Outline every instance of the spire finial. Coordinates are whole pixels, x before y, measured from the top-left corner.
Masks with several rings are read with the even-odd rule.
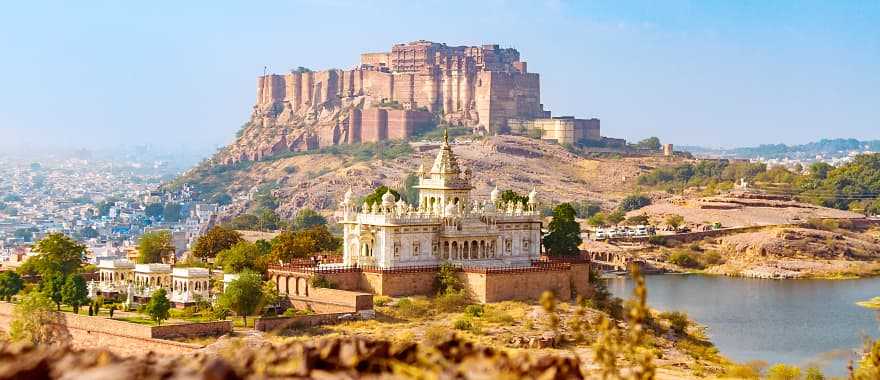
[[[448,126],[444,125],[444,143],[448,145]]]

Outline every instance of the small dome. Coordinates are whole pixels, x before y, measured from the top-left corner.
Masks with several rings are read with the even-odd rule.
[[[382,202],[385,203],[394,203],[395,201],[396,200],[394,195],[389,191],[387,191],[382,197]]]
[[[346,203],[350,202],[351,199],[353,195],[352,189],[349,186],[349,188],[345,194],[344,195],[343,202],[347,202]]]
[[[490,193],[490,199],[492,202],[493,203],[497,202],[500,195],[500,193],[497,187],[496,185]]]

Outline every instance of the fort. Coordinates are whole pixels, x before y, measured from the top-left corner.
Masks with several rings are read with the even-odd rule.
[[[258,78],[256,99],[250,124],[261,130],[261,137],[271,136],[272,142],[267,144],[264,138],[252,138],[249,145],[263,145],[255,149],[232,150],[230,160],[256,160],[283,150],[300,151],[340,144],[348,144],[408,138],[440,123],[471,128],[475,131],[488,134],[510,133],[512,128],[543,131],[540,137],[562,143],[576,143],[580,139],[599,139],[599,119],[552,118],[541,102],[539,74],[530,72],[517,50],[496,45],[466,46],[451,46],[441,43],[420,40],[392,46],[389,52],[362,53],[358,66],[347,70],[337,69],[314,71],[301,67],[284,74],[266,74]]]

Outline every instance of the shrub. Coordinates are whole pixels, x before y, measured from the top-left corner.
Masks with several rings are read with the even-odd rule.
[[[668,320],[671,330],[680,335],[682,334],[686,334],[690,322],[686,313],[677,311],[672,312],[664,312],[659,315],[662,318]]]
[[[624,212],[627,212],[643,208],[651,204],[651,199],[646,196],[642,195],[631,195],[624,198],[619,205],[619,209]]]
[[[373,298],[373,302],[374,306],[381,307],[388,305],[391,301],[391,298],[387,296],[374,296]]]
[[[336,289],[337,285],[325,277],[319,275],[311,278],[310,284],[314,288],[319,288]]]
[[[781,364],[776,364],[770,367],[767,372],[767,380],[796,380],[800,379],[801,373],[798,367],[788,365],[779,363]]]
[[[725,377],[739,379],[754,379],[756,380],[760,378],[760,371],[750,366],[746,365],[738,365],[734,364],[727,367],[725,373]]]
[[[702,269],[703,265],[697,260],[691,252],[679,250],[674,252],[669,256],[668,261],[673,264],[686,268],[698,269]]]
[[[428,316],[430,313],[430,303],[426,300],[420,299],[405,298],[398,301],[396,305],[396,311],[399,316],[405,318],[420,318]]]
[[[662,236],[653,235],[655,236],[650,236],[648,239],[649,244],[660,246],[666,246],[667,242],[666,238]]]
[[[464,289],[458,291],[445,293],[437,296],[434,300],[434,308],[440,312],[457,312],[466,306],[471,303],[469,298]]]
[[[454,321],[453,327],[457,330],[468,331],[472,329],[473,325],[471,321],[467,319],[458,319]]]
[[[484,309],[483,305],[468,305],[465,309],[465,314],[472,317],[478,318],[483,316],[484,314]]]
[[[492,306],[488,307],[484,307],[481,319],[485,321],[493,323],[505,324],[511,324],[514,322],[514,318],[510,314],[496,306]]]
[[[722,264],[726,261],[719,252],[715,251],[709,251],[702,254],[700,258],[701,263],[705,266],[718,265]]]
[[[447,328],[441,325],[437,324],[433,324],[425,329],[425,333],[423,337],[423,343],[430,345],[436,345],[448,339],[452,335],[451,331]]]
[[[444,262],[441,266],[435,279],[435,287],[439,295],[440,294],[454,292],[462,289],[463,285],[456,274],[457,270],[451,263]]]
[[[822,219],[814,218],[809,220],[805,223],[805,227],[819,230],[830,231],[834,231],[840,228],[840,225],[838,221],[830,219]]]
[[[819,367],[815,366],[811,366],[806,369],[805,378],[805,380],[823,380],[826,378],[825,377],[822,371]]]

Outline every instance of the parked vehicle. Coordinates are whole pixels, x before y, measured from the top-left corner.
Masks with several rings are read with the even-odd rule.
[[[607,237],[607,235],[604,229],[601,228],[597,228],[595,232],[595,240],[605,240]]]

